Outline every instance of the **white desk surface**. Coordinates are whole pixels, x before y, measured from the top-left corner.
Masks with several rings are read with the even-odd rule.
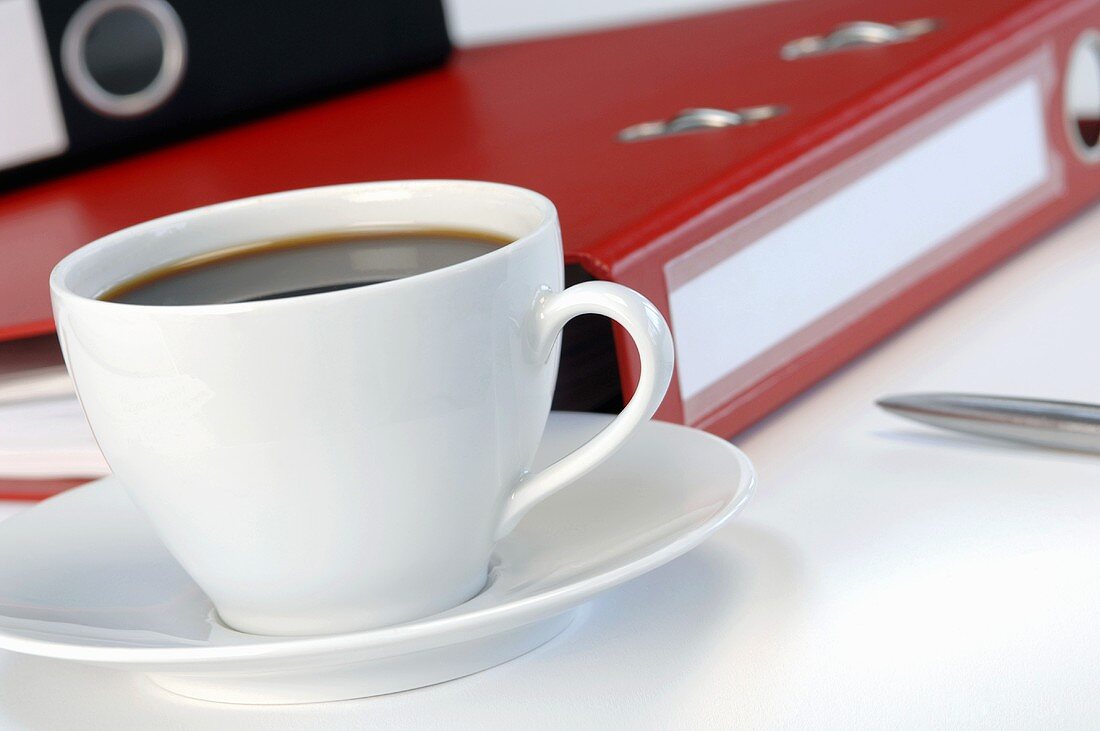
[[[291,728],[673,728],[1096,727],[1100,711],[1100,458],[988,443],[911,426],[877,411],[870,403],[877,395],[912,390],[960,390],[1100,401],[1100,208],[1068,225],[737,440],[759,466],[760,490],[745,512],[696,551],[595,601],[581,622],[541,649],[498,668],[438,686],[373,699],[307,706],[265,707],[227,706],[175,698],[137,676],[0,652],[0,727],[40,729]]]

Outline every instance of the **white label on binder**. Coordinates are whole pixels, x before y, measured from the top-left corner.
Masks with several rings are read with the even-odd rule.
[[[679,385],[686,407],[690,399],[870,288],[1042,185],[1052,176],[1043,119],[1042,84],[1034,74],[963,113],[918,142],[897,151],[877,165],[692,278],[675,277],[680,259],[673,259],[665,269],[670,283],[670,313],[676,339]],[[688,252],[682,260],[715,243],[727,245],[738,223]],[[702,414],[698,407],[685,409],[689,420]]]
[[[34,0],[0,0],[0,170],[20,164],[58,155],[68,147],[68,141],[38,7]]]

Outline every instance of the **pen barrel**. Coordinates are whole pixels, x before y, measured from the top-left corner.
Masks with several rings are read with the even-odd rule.
[[[969,394],[927,393],[893,396],[879,400],[878,405],[894,414],[940,428],[987,437],[1066,450],[1100,453],[1100,406],[1092,404]]]

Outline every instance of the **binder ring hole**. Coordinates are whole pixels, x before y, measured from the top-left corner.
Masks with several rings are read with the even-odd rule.
[[[1070,51],[1064,89],[1064,105],[1067,134],[1076,153],[1084,160],[1091,163],[1100,162],[1100,33],[1090,29],[1080,36]]]
[[[715,108],[691,108],[682,110],[670,119],[644,122],[626,127],[619,132],[618,139],[622,142],[633,142],[682,134],[692,132],[747,126],[779,116],[787,112],[786,108],[780,105],[763,105],[730,110]]]
[[[61,68],[69,86],[81,102],[101,115],[113,117],[133,117],[148,113],[162,104],[176,91],[183,75],[186,58],[186,41],[181,21],[167,0],[88,0],[77,9],[66,26],[61,39]]]

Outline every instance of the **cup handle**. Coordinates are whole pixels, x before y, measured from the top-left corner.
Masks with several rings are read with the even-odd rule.
[[[614,453],[634,430],[653,415],[664,397],[672,376],[674,357],[672,339],[666,322],[654,305],[637,292],[617,284],[599,281],[577,284],[560,293],[545,290],[538,296],[530,324],[532,343],[540,362],[548,359],[562,329],[569,320],[581,314],[599,314],[613,319],[625,328],[636,344],[640,361],[640,378],[634,395],[615,419],[590,440],[569,454],[537,473],[525,473],[511,494],[505,506],[495,538],[499,540],[512,531],[520,519],[537,503],[587,473]]]

